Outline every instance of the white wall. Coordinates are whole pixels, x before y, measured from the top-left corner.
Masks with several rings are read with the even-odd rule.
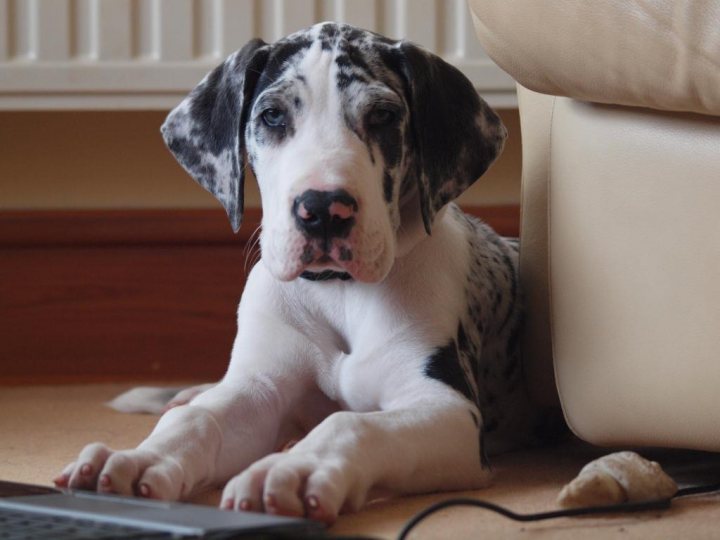
[[[84,111],[60,111],[56,112],[0,112],[0,209],[160,208],[193,208],[216,207],[217,203],[180,168],[163,145],[159,131],[165,112],[122,111],[118,112]],[[463,198],[463,202],[473,205],[518,204],[521,162],[519,122],[516,110],[502,110],[501,115],[509,130],[509,139],[504,154],[485,176]],[[247,188],[247,205],[259,205],[259,195],[253,183],[249,182]]]

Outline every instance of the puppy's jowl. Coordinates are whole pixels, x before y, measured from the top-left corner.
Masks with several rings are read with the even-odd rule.
[[[344,25],[324,22],[270,45],[255,39],[214,69],[169,116],[161,129],[167,145],[189,174],[223,203],[234,229],[240,228],[243,210],[243,177],[250,167],[259,181],[263,208],[260,263],[250,273],[238,312],[238,332],[224,380],[163,415],[151,435],[134,450],[112,450],[99,443],[86,446],[57,479],[59,485],[178,500],[202,488],[225,485],[221,505],[227,508],[306,516],[327,522],[379,495],[478,488],[490,481],[485,454],[494,448],[527,440],[532,424],[517,353],[520,307],[516,270],[517,245],[500,238],[484,224],[463,214],[452,201],[486,171],[501,150],[507,133],[498,118],[459,71],[419,47]],[[293,439],[302,439],[286,453],[275,451]]]

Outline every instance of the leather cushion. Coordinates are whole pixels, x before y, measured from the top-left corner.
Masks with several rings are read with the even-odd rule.
[[[493,60],[523,86],[542,93],[602,103],[642,106],[658,109],[720,115],[720,0],[655,0],[651,1],[633,0],[555,0],[548,2],[533,0],[496,1],[470,0],[476,30],[482,46]]]

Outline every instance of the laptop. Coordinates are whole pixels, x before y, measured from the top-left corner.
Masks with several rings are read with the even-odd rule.
[[[0,481],[0,539],[48,539],[57,540],[85,538],[90,539],[230,539],[234,538],[281,539],[325,538],[324,528],[320,523],[302,519],[247,512],[231,512],[207,506],[167,502],[26,484]]]

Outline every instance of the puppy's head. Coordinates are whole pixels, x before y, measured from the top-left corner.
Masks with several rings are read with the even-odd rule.
[[[380,282],[388,273],[396,257],[408,251],[424,234],[430,234],[435,214],[482,175],[501,151],[506,133],[498,117],[477,94],[470,82],[455,68],[411,43],[395,41],[347,25],[321,23],[270,45],[254,39],[208,75],[167,118],[162,128],[166,143],[183,167],[222,203],[236,232],[240,227],[243,209],[243,178],[248,165],[258,179],[263,207],[261,246],[263,262],[278,280],[293,280],[304,272],[337,271],[363,282]]]

